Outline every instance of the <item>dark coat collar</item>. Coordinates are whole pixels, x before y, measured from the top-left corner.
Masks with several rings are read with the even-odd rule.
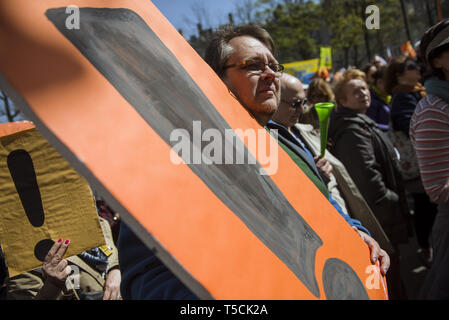
[[[270,121],[266,124],[269,129],[278,129],[278,137],[279,141],[283,143],[286,146],[304,161],[310,168],[317,177],[326,184],[323,179],[318,170],[315,163],[307,153],[302,146],[300,146],[298,142],[294,137],[292,133],[287,130],[287,128],[274,122]],[[299,130],[296,135],[300,134]],[[305,144],[303,139],[300,140]]]
[[[370,118],[364,114],[360,113],[348,108],[344,107],[339,107],[333,118],[333,120],[342,120],[355,122],[359,123],[363,123],[367,125],[376,127],[377,129],[377,124]]]

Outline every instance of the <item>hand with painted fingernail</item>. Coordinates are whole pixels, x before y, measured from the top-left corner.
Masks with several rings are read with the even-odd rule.
[[[44,261],[42,269],[47,277],[47,281],[48,281],[60,287],[64,286],[66,280],[72,271],[66,259],[63,259],[64,254],[65,254],[70,243],[69,239],[64,241],[61,237],[52,247],[47,254]]]

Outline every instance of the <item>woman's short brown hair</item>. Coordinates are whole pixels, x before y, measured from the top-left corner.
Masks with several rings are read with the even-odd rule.
[[[324,80],[320,78],[321,79],[315,79],[311,81],[307,89],[307,100],[310,101],[316,100],[313,98],[318,96],[323,97],[323,101],[319,101],[322,102],[334,102],[335,98],[335,96],[329,84]]]
[[[405,56],[400,56],[395,58],[389,63],[389,64],[386,70],[384,80],[385,90],[387,93],[391,95],[394,88],[399,84],[398,79],[398,77],[406,71],[406,63],[411,60],[409,57]]]
[[[358,69],[349,69],[344,72],[339,80],[336,84],[334,88],[335,98],[338,106],[341,106],[341,101],[345,99],[346,99],[345,92],[345,87],[348,82],[355,79],[364,80],[362,81],[366,82],[366,77],[365,73]]]

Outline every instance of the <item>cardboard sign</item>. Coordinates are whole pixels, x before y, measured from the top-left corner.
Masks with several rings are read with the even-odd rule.
[[[104,244],[104,239],[99,224],[98,216],[89,186],[64,159],[41,135],[30,122],[0,124],[0,241],[11,277],[21,273],[41,267],[44,259],[48,251],[57,239],[62,238],[72,240],[66,255],[71,256]]]
[[[371,266],[368,247],[336,211],[329,202],[283,150],[277,149],[275,162],[265,161],[266,150],[278,143],[245,110],[229,93],[223,82],[149,1],[101,0],[84,1],[16,0],[0,2],[0,42],[5,45],[0,48],[0,85],[72,165],[85,176],[137,234],[188,287],[203,299],[386,299],[383,281]],[[214,137],[225,139],[215,152],[207,152]],[[181,141],[187,141],[188,149],[181,154],[173,151]],[[244,138],[246,132],[258,132],[256,144]],[[233,164],[233,157],[247,159],[243,164]],[[68,5],[79,6],[79,21],[72,6],[68,11]],[[375,285],[366,285],[373,277],[379,280]],[[233,156],[227,157],[226,151],[231,151]]]

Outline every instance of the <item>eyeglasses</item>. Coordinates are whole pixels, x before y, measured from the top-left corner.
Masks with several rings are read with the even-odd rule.
[[[305,105],[307,102],[307,98],[303,98],[305,99],[301,99],[291,103],[292,102],[288,102],[281,100],[281,102],[288,104],[292,107],[296,109],[300,108],[301,107],[305,106]]]
[[[245,60],[239,63],[229,65],[224,67],[226,69],[234,67],[241,67],[241,69],[245,69],[252,74],[259,75],[265,72],[267,66],[274,72],[276,77],[280,77],[281,76],[284,69],[284,66],[280,64],[274,63],[269,63],[267,64],[261,61],[253,60]]]

